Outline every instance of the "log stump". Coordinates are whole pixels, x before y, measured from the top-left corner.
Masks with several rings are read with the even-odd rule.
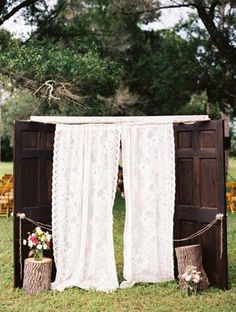
[[[198,290],[203,290],[207,288],[208,288],[209,284],[208,278],[202,264],[202,249],[200,244],[195,244],[197,245],[190,245],[186,246],[178,247],[175,248],[177,259],[179,285],[182,290],[186,290],[187,285],[185,280],[182,277],[183,273],[185,273],[186,267],[189,266],[193,266],[197,267],[197,271],[201,271],[201,278],[202,278],[198,285]]]
[[[47,291],[51,289],[51,281],[52,263],[52,259],[44,257],[41,261],[37,261],[33,258],[29,258],[25,259],[24,266],[24,273],[23,288],[26,293],[30,295],[38,293],[43,291]]]

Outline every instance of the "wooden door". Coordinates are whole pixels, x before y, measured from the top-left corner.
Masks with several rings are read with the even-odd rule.
[[[199,122],[192,124],[175,124],[176,164],[176,195],[174,238],[177,239],[186,237],[207,225],[214,219],[217,213],[221,213],[226,215],[225,204],[225,183],[224,160],[224,150],[223,146],[224,140],[223,125],[222,121],[211,121],[207,122]],[[227,289],[227,248],[226,225],[226,217],[224,217],[222,229],[220,221],[204,234],[192,240],[180,243],[175,243],[175,247],[191,244],[201,243],[203,251],[203,265],[210,281],[211,285],[224,289]]]
[[[28,257],[29,248],[26,246],[22,246],[22,259],[20,259],[19,224],[19,219],[16,217],[17,213],[24,213],[29,218],[47,224],[51,224],[51,195],[52,173],[52,166],[53,148],[55,125],[50,125],[32,122],[21,122],[16,121],[15,126],[14,170],[15,186],[14,236],[14,264],[15,274],[14,283],[15,287],[22,286],[21,269],[20,263],[24,264],[24,259]],[[22,238],[27,238],[27,233],[32,231],[35,227],[34,225],[25,220],[22,220]],[[44,254],[52,258],[52,251],[48,251]],[[55,267],[52,272],[55,274]]]

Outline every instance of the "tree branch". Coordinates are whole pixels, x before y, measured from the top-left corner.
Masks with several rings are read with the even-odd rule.
[[[230,44],[229,40],[224,34],[224,33],[217,29],[216,24],[215,26],[214,19],[210,16],[210,12],[208,13],[207,13],[205,8],[202,4],[202,0],[195,0],[195,6],[198,12],[198,14],[203,23],[207,30],[210,35],[212,41],[217,48],[220,52],[223,57],[228,60],[231,65],[236,66],[236,48],[234,48],[234,46]]]
[[[0,0],[0,11],[1,13],[4,9],[6,4],[6,0],[2,0],[1,2]]]
[[[147,8],[142,10],[131,12],[125,12],[123,8],[122,14],[127,15],[141,15],[145,13],[151,13],[159,11],[166,9],[191,8],[197,9],[198,14],[200,19],[201,19],[209,34],[213,43],[217,48],[221,54],[228,62],[234,66],[236,66],[236,48],[230,44],[229,38],[221,31],[217,28],[214,22],[214,18],[216,6],[221,4],[221,1],[217,0],[212,0],[210,7],[205,5],[205,1],[201,0],[193,0],[187,3],[183,0],[182,4],[175,2],[169,5],[165,5],[157,7]]]
[[[39,0],[26,0],[24,1],[12,9],[11,11],[0,17],[0,25],[1,25],[7,20],[10,18],[20,10],[23,8],[27,7],[28,6],[37,2]]]
[[[184,8],[194,7],[194,3],[191,3],[187,4],[180,4],[160,6],[155,8],[147,9],[142,10],[133,12],[127,12],[123,11],[122,13],[125,15],[141,15],[145,13],[150,13],[159,11],[165,9],[171,9]]]
[[[64,9],[67,3],[67,1],[66,0],[59,2],[56,8],[52,11],[51,12],[45,19],[41,21],[38,28],[31,36],[26,42],[30,40],[30,39],[38,34],[40,34],[42,35],[50,22],[57,17],[60,12]]]
[[[209,10],[209,18],[213,20],[214,18],[215,9],[218,4],[220,4],[220,2],[218,0],[214,0],[214,2],[213,0]]]

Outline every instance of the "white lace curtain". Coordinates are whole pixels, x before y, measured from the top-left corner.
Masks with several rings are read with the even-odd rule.
[[[68,287],[76,286],[86,289],[94,289],[104,291],[114,291],[118,286],[114,254],[112,226],[112,212],[115,194],[119,157],[119,149],[120,139],[119,132],[115,126],[69,125],[56,125],[53,166],[52,215],[53,247],[57,272],[55,281],[52,285],[52,289],[62,290]]]
[[[137,126],[124,126],[122,132],[122,154],[126,209],[126,216],[124,236],[124,278],[128,281],[121,284],[122,288],[131,286],[136,282],[158,282],[170,280],[174,279],[173,268],[173,221],[175,194],[175,156],[173,124],[157,124],[159,125]]]
[[[57,270],[56,281],[51,285],[53,289],[62,290],[68,287],[76,286],[86,289],[93,289],[105,291],[115,290],[118,286],[115,264],[112,227],[112,212],[114,201],[119,160],[120,132],[121,134],[126,206],[126,217],[124,237],[124,276],[127,282],[122,283],[122,287],[126,287],[136,282],[156,282],[173,279],[173,250],[172,246],[175,185],[174,137],[172,124],[159,124],[157,125],[130,125],[126,126],[112,125],[57,125],[55,135],[53,169],[52,224],[54,247],[54,254]]]

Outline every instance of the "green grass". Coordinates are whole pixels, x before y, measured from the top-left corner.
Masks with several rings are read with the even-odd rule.
[[[13,163],[11,162],[0,162],[0,178],[3,174],[8,173],[12,173],[13,171]],[[230,158],[229,161],[229,174],[236,179],[236,158]],[[230,178],[229,179],[230,181]]]
[[[13,171],[13,163],[11,162],[0,162],[0,177],[1,177],[6,173],[12,173]]]
[[[0,162],[0,177],[6,173],[12,173],[13,171],[13,163],[11,162]],[[229,161],[229,174],[236,179],[236,158],[230,158]]]
[[[229,173],[236,181],[236,158],[230,158],[229,161]],[[233,180],[230,178],[229,176],[229,180]]]
[[[146,311],[150,312],[157,311],[210,311],[235,311],[236,293],[236,215],[230,214],[228,220],[229,268],[230,285],[231,289],[228,291],[224,291],[212,288],[196,296],[188,297],[181,293],[175,281],[166,283],[154,284],[143,284],[137,285],[131,289],[119,290],[108,294],[92,291],[86,291],[76,288],[66,290],[61,293],[52,291],[32,296],[28,296],[20,289],[13,290],[13,282],[12,221],[12,219],[0,218],[0,311],[39,312],[66,311],[77,311],[86,312],[105,311],[118,312]],[[114,211],[114,229],[116,261],[119,281],[122,279],[122,247],[122,241],[124,221],[124,201],[118,197]]]

